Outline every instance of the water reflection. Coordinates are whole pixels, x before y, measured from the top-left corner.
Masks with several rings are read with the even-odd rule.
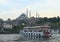
[[[21,38],[20,34],[0,34],[0,42],[60,42],[60,36],[56,36],[56,35],[52,37],[48,38],[49,37],[34,37],[28,38],[30,37],[25,37]],[[59,33],[59,35],[60,35],[60,34]]]

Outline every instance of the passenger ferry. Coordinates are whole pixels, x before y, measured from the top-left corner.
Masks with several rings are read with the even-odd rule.
[[[21,30],[21,34],[25,35],[23,36],[32,37],[46,37],[44,36],[49,37],[51,36],[51,32],[50,27],[52,26],[30,26],[28,27],[24,27],[22,31]]]

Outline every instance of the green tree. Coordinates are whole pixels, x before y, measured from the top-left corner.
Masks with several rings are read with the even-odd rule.
[[[19,30],[23,29],[23,27],[27,26],[24,24],[19,24],[21,25],[16,25],[12,28],[16,31],[20,31]]]

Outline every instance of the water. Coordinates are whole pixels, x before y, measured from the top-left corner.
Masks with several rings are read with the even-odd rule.
[[[48,38],[44,37],[43,39],[43,37],[37,38],[32,38],[28,39],[27,37],[21,38],[20,34],[0,34],[0,42],[60,42],[60,34],[54,34],[52,37]]]

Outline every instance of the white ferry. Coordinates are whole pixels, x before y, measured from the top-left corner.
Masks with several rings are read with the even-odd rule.
[[[52,26],[30,26],[28,27],[24,27],[22,31],[21,32],[24,36],[33,37],[38,37],[45,36],[50,37],[51,36],[51,32],[50,27]]]

